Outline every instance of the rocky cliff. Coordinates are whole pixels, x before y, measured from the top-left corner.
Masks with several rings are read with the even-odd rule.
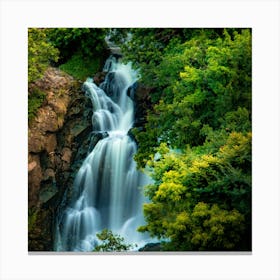
[[[78,147],[88,147],[90,141],[89,137],[91,129],[91,103],[81,90],[81,84],[75,80],[70,76],[55,68],[49,68],[42,79],[38,81],[33,85],[46,93],[46,99],[37,113],[36,118],[29,123],[28,134],[28,206],[29,226],[28,230],[29,236],[29,251],[49,251],[53,250],[53,246],[54,226],[57,206],[61,201],[66,189],[72,185],[75,172],[82,160],[88,151]]]

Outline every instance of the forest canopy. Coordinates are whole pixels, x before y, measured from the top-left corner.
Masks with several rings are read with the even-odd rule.
[[[154,183],[146,186],[145,193],[151,201],[143,205],[147,225],[140,226],[139,231],[147,231],[153,236],[170,239],[166,246],[166,250],[251,250],[251,143],[252,139],[251,116],[251,101],[252,91],[251,84],[252,50],[250,29],[163,29],[157,28],[118,30],[113,31],[113,38],[125,38],[128,31],[130,39],[123,44],[123,52],[126,59],[131,61],[140,69],[142,82],[151,88],[152,109],[148,113],[144,129],[134,128],[134,133],[138,143],[138,151],[135,158],[140,168],[148,166]]]

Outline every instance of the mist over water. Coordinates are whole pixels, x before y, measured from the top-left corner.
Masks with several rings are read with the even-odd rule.
[[[99,141],[84,161],[75,178],[71,200],[68,206],[63,211],[57,225],[55,251],[92,251],[97,244],[96,234],[106,228],[124,237],[126,242],[141,246],[148,242],[149,236],[137,232],[137,228],[144,223],[142,208],[144,200],[142,187],[149,182],[149,178],[137,171],[133,156],[136,152],[136,143],[127,135],[134,122],[134,104],[127,94],[127,90],[137,79],[138,73],[132,69],[130,64],[125,65],[117,61],[112,55],[106,62],[104,69],[107,73],[105,80],[99,87],[89,78],[83,86],[87,96],[91,99],[93,108],[92,123],[94,133],[101,133],[105,137]]]

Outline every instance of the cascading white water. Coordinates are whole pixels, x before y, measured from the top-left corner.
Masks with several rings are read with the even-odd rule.
[[[65,209],[57,226],[56,251],[92,251],[97,243],[96,234],[104,229],[109,229],[125,238],[126,243],[146,244],[148,236],[137,232],[137,227],[144,224],[142,209],[143,197],[141,186],[147,183],[148,178],[136,170],[136,164],[133,159],[136,149],[136,144],[128,135],[128,131],[132,127],[134,119],[134,106],[132,101],[127,95],[127,88],[137,80],[137,72],[132,69],[130,64],[125,65],[119,62],[112,55],[107,61],[104,67],[104,71],[108,72],[103,84],[99,87],[93,83],[92,79],[88,79],[84,84],[84,89],[92,101],[94,112],[92,118],[93,132],[107,133],[107,137],[100,140],[84,161],[76,176],[74,183],[74,188],[70,205]]]

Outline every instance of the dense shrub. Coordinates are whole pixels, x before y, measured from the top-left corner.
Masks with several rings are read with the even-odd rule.
[[[28,31],[28,83],[32,82],[40,78],[44,75],[44,71],[46,70],[50,63],[52,61],[56,62],[58,59],[59,51],[48,41],[46,29],[38,28],[29,28]]]

